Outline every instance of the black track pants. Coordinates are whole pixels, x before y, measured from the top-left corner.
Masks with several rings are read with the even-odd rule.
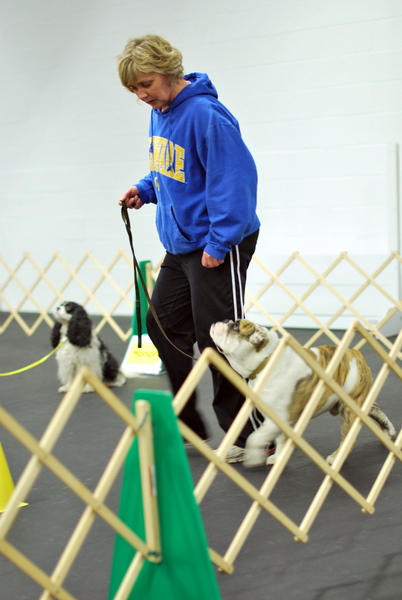
[[[166,254],[152,294],[152,302],[165,333],[174,344],[188,355],[193,356],[194,343],[197,343],[201,353],[208,346],[215,347],[209,332],[212,323],[226,319],[242,319],[247,269],[256,246],[258,235],[258,231],[246,238],[228,254],[223,264],[211,269],[203,267],[201,263],[202,251],[181,255]],[[147,312],[147,330],[167,370],[173,393],[177,393],[194,365],[194,361],[175,350],[162,334],[151,312]],[[244,396],[222,375],[215,368],[211,367],[214,394],[213,407],[221,428],[226,432],[244,402]],[[194,393],[180,414],[180,418],[203,439],[210,437],[205,424],[196,406],[196,394]],[[256,424],[253,417],[246,425],[237,442],[239,446],[244,446],[246,438],[257,427],[261,420]]]

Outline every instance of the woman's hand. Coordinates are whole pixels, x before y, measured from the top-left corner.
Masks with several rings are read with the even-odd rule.
[[[125,192],[119,200],[118,203],[121,206],[124,202],[127,208],[131,208],[138,209],[142,207],[143,205],[142,201],[141,201],[138,189],[136,186],[132,186]]]
[[[217,259],[210,255],[204,251],[202,257],[202,266],[206,267],[207,268],[214,268],[218,266],[224,262],[224,260]]]

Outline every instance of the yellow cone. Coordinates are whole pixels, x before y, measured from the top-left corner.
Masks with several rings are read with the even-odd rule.
[[[14,490],[14,485],[13,481],[7,462],[1,443],[0,444],[0,513],[4,512],[7,504]],[[27,505],[27,503],[23,502],[18,506],[22,507]]]

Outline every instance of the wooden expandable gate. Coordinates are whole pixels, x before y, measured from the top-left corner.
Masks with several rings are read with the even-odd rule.
[[[257,269],[263,282],[255,293],[246,288],[246,300],[245,313],[253,312],[253,320],[275,327],[281,333],[285,333],[285,327],[292,327],[291,320],[296,313],[304,316],[308,324],[301,327],[314,330],[312,337],[305,343],[306,347],[313,345],[324,334],[336,345],[340,342],[335,329],[345,330],[354,319],[359,321],[390,349],[390,343],[383,331],[395,318],[399,319],[397,329],[401,326],[402,302],[399,297],[399,273],[402,263],[402,258],[396,250],[388,256],[372,272],[360,265],[345,251],[338,255],[322,272],[313,267],[299,252],[294,252],[274,271],[260,261],[257,255],[253,257],[252,266]],[[107,324],[123,342],[131,337],[131,326],[124,331],[116,314],[134,314],[133,300],[132,261],[123,250],[119,251],[107,266],[102,265],[91,251],[87,251],[76,266],[72,266],[56,251],[45,266],[39,266],[27,251],[14,268],[0,256],[0,307],[6,317],[0,325],[0,335],[15,321],[28,336],[32,336],[41,324],[45,323],[51,328],[54,322],[49,313],[60,300],[73,300],[85,306],[90,314],[101,315],[95,327],[99,333]],[[323,290],[335,309],[330,316],[325,317],[312,309]],[[381,304],[385,307],[376,323],[370,322],[363,307],[366,294],[376,294],[365,303],[371,306]],[[290,284],[292,268],[298,271],[298,276],[310,282],[301,293],[300,287]],[[286,302],[286,310],[281,307],[279,315],[266,307],[271,307],[278,292]],[[147,279],[149,290],[157,276],[159,264],[154,269],[148,260],[147,265]],[[349,277],[355,283],[351,288],[339,286],[339,281],[344,279],[344,269],[348,269]],[[30,324],[24,315],[27,311],[36,314],[35,321]],[[346,326],[337,326],[340,318],[345,318]],[[385,281],[393,281],[392,285],[385,285]]]
[[[114,512],[107,507],[104,501],[119,472],[136,435],[138,435],[141,449],[141,462],[140,466],[143,477],[147,479],[154,464],[153,455],[151,416],[146,402],[137,403],[137,417],[134,417],[121,401],[95,376],[87,368],[83,368],[64,397],[40,441],[36,439],[4,409],[0,406],[0,422],[32,455],[10,498],[6,508],[0,519],[0,551],[39,585],[45,589],[39,600],[49,600],[52,596],[64,600],[76,600],[63,587],[63,583],[97,516],[101,518],[138,551],[128,574],[128,580],[133,581],[140,570],[145,559],[156,562],[161,560],[159,523],[157,511],[157,494],[151,494],[149,486],[142,486],[144,512],[146,527],[146,538],[145,542],[121,521]],[[6,536],[17,515],[22,498],[26,498],[43,465],[53,473],[83,501],[86,507],[52,574],[46,573],[6,540]],[[124,432],[103,473],[94,492],[90,491],[81,481],[51,453],[80,398],[84,384],[89,383],[95,391],[126,424]]]
[[[391,371],[402,380],[402,371],[396,361],[402,347],[402,331],[387,352],[379,342],[356,321],[345,332],[330,363],[325,371],[320,366],[290,334],[284,335],[260,377],[255,388],[251,389],[243,379],[233,371],[217,352],[210,348],[203,352],[173,402],[174,412],[179,413],[209,367],[213,365],[247,397],[244,405],[215,452],[183,423],[178,421],[180,432],[209,462],[194,490],[196,501],[201,503],[218,473],[223,473],[250,498],[250,507],[224,554],[209,548],[210,558],[220,570],[229,573],[233,571],[235,561],[262,510],[266,511],[290,532],[296,541],[306,542],[311,528],[332,486],[336,484],[354,500],[365,513],[373,514],[375,503],[397,459],[402,461],[402,428],[393,442],[372,421],[368,414]],[[96,517],[101,518],[136,549],[135,561],[130,569],[130,585],[135,581],[145,560],[163,560],[163,548],[159,548],[158,520],[155,504],[150,505],[149,526],[144,542],[115,515],[104,503],[108,492],[122,464],[134,437],[144,431],[145,457],[143,468],[147,469],[152,462],[152,449],[148,443],[150,435],[143,430],[143,425],[151,426],[145,405],[142,419],[134,417],[115,395],[87,369],[82,369],[57,410],[42,438],[39,442],[5,410],[0,407],[0,422],[33,455],[16,486],[0,522],[0,551],[44,589],[40,600],[48,600],[51,596],[64,600],[75,600],[62,585]],[[53,572],[48,575],[6,540],[6,536],[18,512],[18,506],[27,495],[43,465],[47,467],[85,503],[86,507]],[[89,382],[96,392],[125,423],[126,428],[93,494],[52,453],[52,449],[78,402],[85,382]],[[254,407],[273,420],[287,437],[286,445],[258,490],[243,475],[224,460],[224,456],[239,434]],[[263,402],[259,394],[287,346],[291,346],[316,373],[320,380],[296,425],[292,428]],[[303,436],[303,435],[324,390],[328,385],[357,416],[331,467]],[[322,471],[323,478],[320,487],[300,523],[297,523],[270,499],[271,495],[296,446]],[[362,407],[358,407],[331,377],[357,333],[378,354],[383,364]],[[340,472],[345,459],[364,425],[388,449],[387,457],[367,496],[363,496]],[[129,585],[119,594],[119,600],[129,597]],[[151,500],[145,497],[144,502],[148,504]]]

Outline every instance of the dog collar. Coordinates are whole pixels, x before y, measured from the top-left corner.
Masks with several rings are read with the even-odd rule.
[[[248,377],[248,379],[252,380],[256,378],[256,377],[264,368],[266,366],[268,362],[270,357],[268,355],[256,368]]]

